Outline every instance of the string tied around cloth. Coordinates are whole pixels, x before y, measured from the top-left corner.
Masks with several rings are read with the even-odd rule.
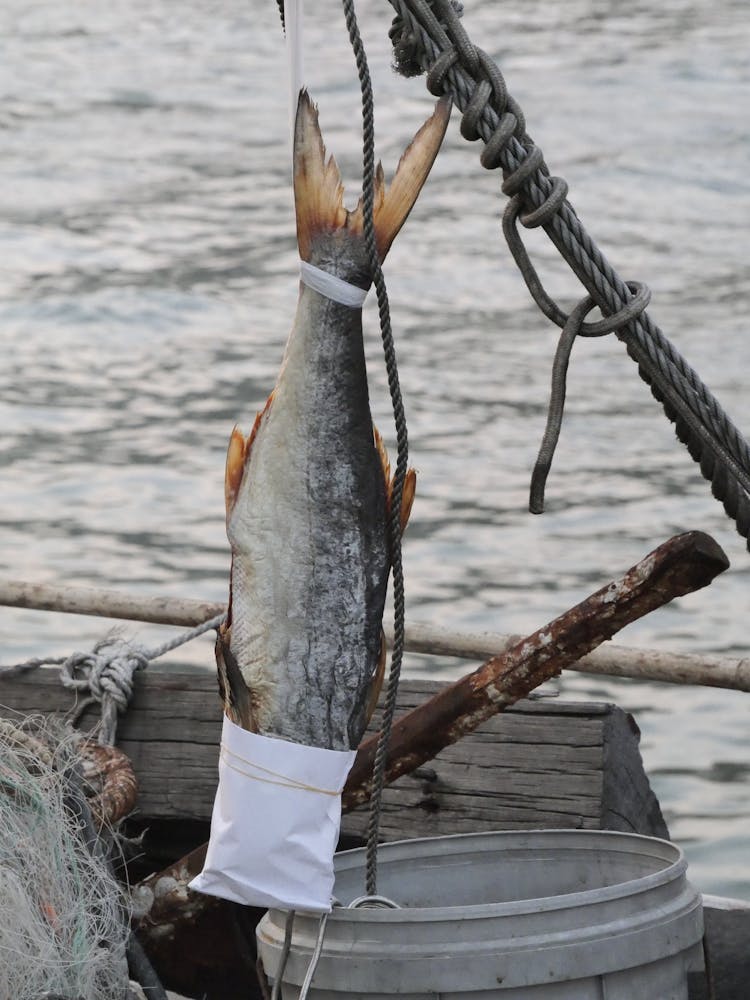
[[[220,756],[227,767],[241,775],[252,780],[298,791],[305,791],[326,796],[337,797],[342,794],[343,786],[335,788],[322,787],[305,781],[301,781],[287,774],[261,765],[235,752],[229,748],[223,739],[220,750]]]

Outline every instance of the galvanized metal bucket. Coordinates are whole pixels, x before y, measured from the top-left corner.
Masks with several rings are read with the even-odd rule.
[[[538,831],[485,833],[406,841],[383,845],[379,851],[378,892],[400,905],[400,909],[346,908],[364,890],[364,850],[344,852],[335,857],[337,905],[328,919],[322,952],[308,996],[312,1000],[386,1000],[395,996],[416,1000],[603,1000],[687,1000],[687,971],[701,967],[702,909],[700,893],[686,880],[686,863],[680,848],[660,839],[603,831]],[[298,1000],[319,930],[318,916],[296,913],[291,950],[282,974],[282,1000]],[[272,909],[258,925],[259,952],[270,980],[278,977],[287,913]]]

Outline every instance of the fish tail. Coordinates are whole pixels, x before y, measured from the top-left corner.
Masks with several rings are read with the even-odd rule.
[[[326,158],[326,152],[319,126],[318,113],[307,92],[302,90],[299,97],[295,126],[294,147],[294,187],[299,253],[303,260],[310,260],[312,243],[319,234],[345,229],[360,236],[363,228],[362,198],[352,212],[343,206],[343,187],[339,170],[334,157]],[[391,184],[386,186],[382,165],[376,168],[373,217],[378,255],[382,261],[413,206],[437,155],[450,117],[451,101],[443,97],[437,104],[432,116],[425,122],[403,154]]]

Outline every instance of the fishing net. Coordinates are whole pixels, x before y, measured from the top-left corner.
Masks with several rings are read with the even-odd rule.
[[[0,719],[0,997],[16,1000],[37,1000],[52,996],[70,1000],[127,1000],[129,989],[125,953],[128,927],[122,890],[111,872],[105,845],[94,829],[84,793],[75,734],[32,719],[15,724]]]

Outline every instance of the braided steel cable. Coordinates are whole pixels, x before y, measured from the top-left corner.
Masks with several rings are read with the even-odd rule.
[[[468,140],[482,139],[485,144],[480,160],[487,169],[501,167],[504,175],[503,192],[510,196],[521,194],[525,208],[520,221],[527,227],[541,226],[606,317],[621,311],[633,298],[626,283],[614,270],[584,228],[566,197],[568,187],[562,179],[550,176],[541,151],[528,136],[521,107],[510,96],[499,68],[486,54],[472,43],[459,19],[459,11],[447,0],[388,0],[398,14],[391,31],[399,61],[414,73],[410,60],[427,73],[427,86],[434,95],[449,94],[463,113],[461,132]],[[676,433],[711,484],[713,492],[750,546],[750,447],[711,392],[645,311],[615,332],[638,367],[640,374],[675,426]]]

